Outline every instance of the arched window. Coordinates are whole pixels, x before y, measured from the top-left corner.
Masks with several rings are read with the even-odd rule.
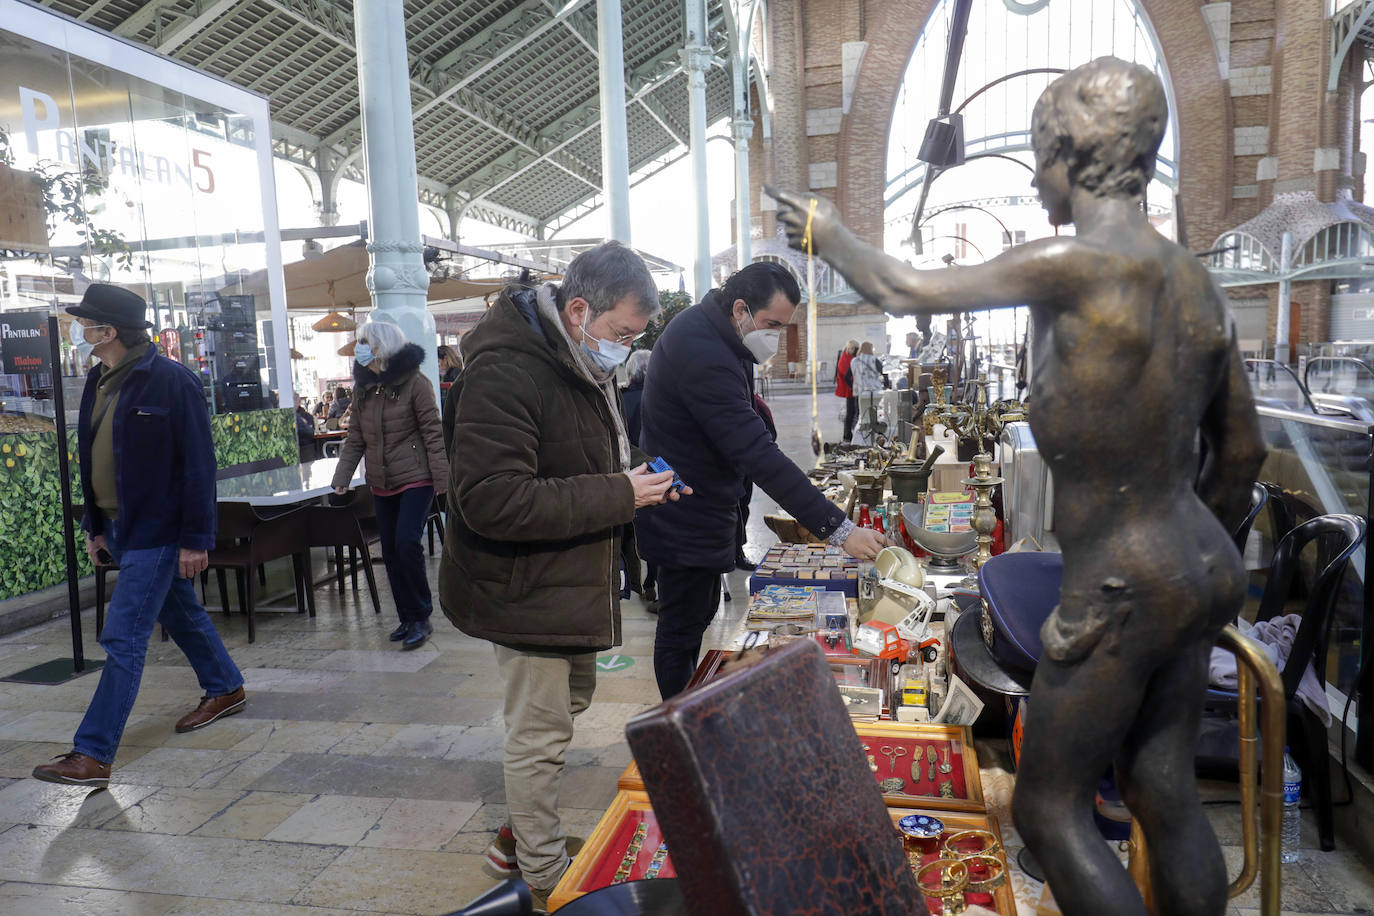
[[[1135,0],[1061,0],[1007,4],[1000,0],[974,0],[953,95],[953,110],[962,110],[966,154],[973,163],[944,172],[933,185],[926,206],[1000,195],[1020,195],[1024,207],[1037,205],[1029,184],[1033,162],[1030,133],[1031,111],[1041,92],[1059,73],[1043,71],[1070,69],[1107,54],[1148,66],[1160,76],[1170,97],[1170,118],[1157,160],[1156,180],[1148,191],[1152,217],[1168,235],[1172,212],[1172,188],[1177,182],[1177,111],[1154,29]],[[933,10],[911,58],[893,112],[888,146],[886,204],[888,251],[907,238],[928,167],[917,158],[929,121],[936,116],[954,1],[940,0]],[[1044,218],[1029,212],[1026,220],[1038,222],[1045,230],[1029,237],[1051,234]],[[989,251],[1001,250],[993,238]]]
[[[1254,237],[1242,232],[1229,232],[1222,235],[1213,246],[1214,253],[1208,256],[1208,266],[1215,269],[1224,269],[1265,272],[1275,271],[1276,258]]]
[[[1327,262],[1369,257],[1374,254],[1374,241],[1368,228],[1362,224],[1354,222],[1340,222],[1324,228],[1306,242],[1294,256],[1293,267],[1298,268]]]
[[[816,266],[816,295],[819,300],[827,301],[851,292],[851,288],[843,276],[826,262],[817,257]],[[753,263],[768,262],[782,264],[797,282],[801,289],[803,298],[807,297],[808,284],[806,276],[790,261],[777,255],[761,254],[753,258]]]
[[[966,160],[962,166],[944,170],[930,184],[917,231],[912,226],[930,169],[917,158],[930,120],[937,115],[955,0],[938,0],[909,60],[894,109],[888,141],[884,247],[890,254],[924,267],[939,267],[947,256],[956,264],[975,263],[998,256],[1006,247],[1055,234],[1030,183],[1035,169],[1030,133],[1033,107],[1046,86],[1062,72],[1107,54],[1138,63],[1159,74],[1169,98],[1169,119],[1146,196],[1150,220],[1165,237],[1174,236],[1173,189],[1177,181],[1178,115],[1158,39],[1137,0],[972,0],[964,49],[953,88],[951,109],[962,115]],[[1019,343],[1027,322],[1024,309],[990,312],[980,330],[988,343]],[[920,247],[908,243],[914,235],[920,238]]]

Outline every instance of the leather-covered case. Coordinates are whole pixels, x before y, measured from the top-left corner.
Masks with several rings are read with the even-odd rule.
[[[1063,572],[1063,554],[1044,552],[1003,553],[991,558],[978,571],[979,586],[984,600],[982,631],[983,640],[999,664],[1013,672],[1033,672],[1042,651],[1040,629],[1058,604]]]
[[[810,640],[794,642],[629,720],[627,737],[673,859],[690,911],[725,916],[732,914],[925,914],[927,910],[826,661],[817,644]]]

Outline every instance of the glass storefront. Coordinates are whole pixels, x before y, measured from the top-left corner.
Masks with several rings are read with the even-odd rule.
[[[296,455],[290,420],[291,378],[266,99],[45,10],[0,0],[0,322],[12,314],[15,327],[34,323],[35,313],[58,315],[62,344],[58,374],[64,389],[69,427],[73,429],[87,365],[67,343],[64,306],[77,303],[90,283],[113,283],[144,297],[158,347],[200,377],[222,467],[259,463],[294,463]],[[7,360],[0,377],[0,564],[13,570],[12,557],[51,552],[60,581],[60,510],[56,469],[38,461],[57,451],[51,371],[5,374],[15,367]],[[0,573],[0,599],[52,584],[53,568],[34,574]],[[244,278],[264,269],[270,282],[248,290]],[[10,338],[0,333],[0,354]]]

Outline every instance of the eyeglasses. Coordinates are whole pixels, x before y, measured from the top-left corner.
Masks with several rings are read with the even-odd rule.
[[[609,335],[599,338],[608,341],[623,345],[629,345],[643,337],[646,332],[642,331],[633,334],[627,333],[617,333],[615,327],[608,327]]]

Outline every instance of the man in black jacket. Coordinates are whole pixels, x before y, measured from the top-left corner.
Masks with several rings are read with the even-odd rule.
[[[662,456],[693,489],[693,497],[636,515],[635,527],[642,557],[659,566],[660,605],[654,652],[655,675],[664,700],[682,691],[696,667],[702,636],[721,602],[721,575],[733,567],[738,547],[737,521],[746,478],[764,490],[812,532],[861,559],[873,559],[886,541],[877,531],[856,528],[777,447],[753,404],[753,368],[775,355],[780,330],[791,322],[801,297],[799,287],[784,265],[762,261],[745,267],[668,324],[654,349],[643,397],[641,445],[650,456]]]

